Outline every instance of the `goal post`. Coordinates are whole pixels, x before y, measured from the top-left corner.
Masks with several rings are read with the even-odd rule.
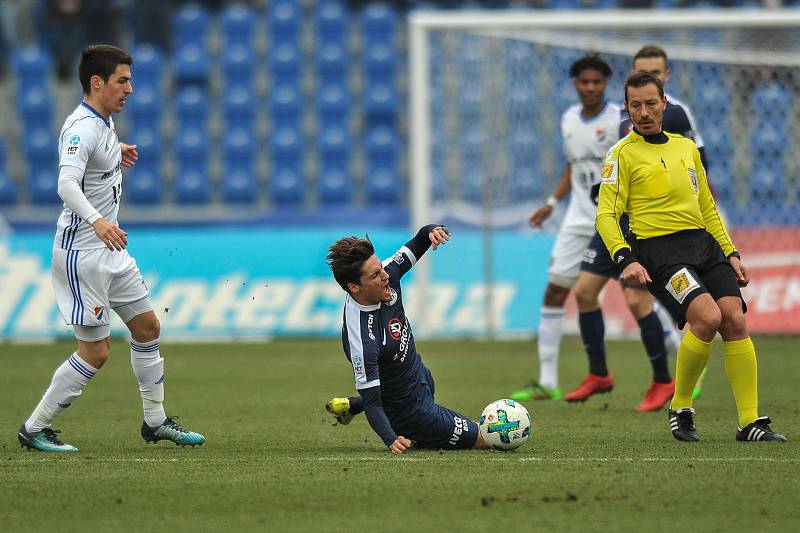
[[[567,73],[570,63],[588,51],[599,52],[615,69],[605,97],[611,101],[622,101],[621,88],[636,50],[651,43],[667,50],[673,74],[666,91],[690,106],[705,140],[711,180],[742,246],[757,251],[756,263],[774,260],[779,276],[788,273],[781,297],[793,301],[793,291],[798,290],[797,310],[792,303],[771,315],[765,311],[763,331],[800,332],[800,324],[788,315],[800,309],[800,276],[800,235],[794,230],[800,222],[798,202],[800,163],[790,146],[800,138],[800,127],[794,118],[800,108],[800,9],[694,9],[690,10],[470,11],[413,11],[409,16],[409,155],[411,230],[435,220],[458,225],[481,234],[486,321],[482,325],[487,336],[504,333],[492,320],[496,260],[493,245],[500,232],[512,230],[524,233],[529,213],[553,190],[562,158],[559,119],[567,104],[578,102]],[[428,294],[436,263],[423,262],[415,267],[415,294]],[[780,240],[785,246],[772,250],[763,247],[769,241]],[[417,323],[424,320],[425,305],[419,305]],[[555,221],[544,228],[551,234],[558,228]],[[713,106],[724,98],[724,113]]]

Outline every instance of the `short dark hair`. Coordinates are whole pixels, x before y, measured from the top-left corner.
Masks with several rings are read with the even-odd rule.
[[[666,67],[668,62],[668,58],[667,54],[664,49],[658,46],[654,45],[648,45],[641,48],[636,54],[633,59],[634,63],[637,59],[650,58],[662,58]]]
[[[327,262],[335,279],[344,290],[348,291],[347,284],[352,283],[359,284],[361,277],[363,264],[374,255],[374,247],[368,237],[364,239],[354,236],[340,238],[330,247],[327,257]]]
[[[628,87],[633,87],[637,88],[642,87],[648,84],[654,84],[657,88],[660,96],[663,100],[664,92],[663,84],[659,78],[649,72],[643,71],[630,75],[626,81],[624,90],[626,95],[624,99],[627,103]]]
[[[97,75],[107,82],[109,78],[115,71],[120,64],[125,64],[130,66],[134,63],[132,56],[120,48],[110,45],[90,45],[82,50],[78,71],[79,71],[79,78],[84,94],[90,94],[91,90],[91,81],[92,76]]]
[[[613,75],[613,71],[607,62],[600,57],[598,53],[587,53],[587,54],[573,63],[570,68],[569,74],[572,79],[577,78],[585,70],[595,70],[601,73],[604,78],[608,79]]]

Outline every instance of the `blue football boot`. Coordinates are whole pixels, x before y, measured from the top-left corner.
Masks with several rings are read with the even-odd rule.
[[[62,441],[56,436],[61,431],[50,428],[45,428],[40,431],[29,433],[23,424],[18,433],[18,439],[22,447],[34,450],[49,452],[75,452],[80,451],[75,447]]]
[[[171,417],[167,417],[165,421],[158,427],[150,427],[144,421],[141,428],[141,435],[146,442],[156,443],[161,440],[167,440],[173,442],[177,445],[184,446],[189,445],[193,447],[197,445],[201,445],[206,441],[204,436],[186,429],[178,425]]]

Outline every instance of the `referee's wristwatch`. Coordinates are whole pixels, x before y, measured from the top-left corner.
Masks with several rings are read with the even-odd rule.
[[[732,257],[735,257],[741,260],[741,256],[739,252],[737,251],[735,251],[733,252],[726,257],[729,259]]]
[[[629,248],[622,248],[616,252],[614,257],[614,261],[617,265],[620,271],[624,269],[628,265],[634,262],[638,261]]]

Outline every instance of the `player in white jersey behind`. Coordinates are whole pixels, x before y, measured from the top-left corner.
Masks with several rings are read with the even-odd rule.
[[[144,412],[141,435],[148,443],[166,439],[179,445],[201,445],[205,440],[204,436],[181,427],[164,412],[164,367],[159,348],[160,324],[153,310],[144,281],[134,259],[127,252],[127,233],[118,226],[117,217],[122,190],[122,167],[132,167],[138,158],[136,146],[119,143],[111,114],[120,112],[133,91],[131,83],[132,57],[121,49],[108,45],[94,45],[82,50],[79,68],[79,76],[84,95],[83,101],[66,120],[59,139],[59,165],[58,192],[64,202],[64,209],[59,219],[53,248],[52,275],[55,296],[64,321],[73,328],[79,346],[56,371],[43,397],[17,434],[21,446],[36,450],[54,452],[75,452],[77,448],[60,440],[51,424],[81,393],[90,380],[107,360],[110,341],[110,311],[116,312],[131,332],[131,363],[139,384]]]
[[[569,195],[569,204],[552,250],[548,278],[538,327],[539,379],[520,391],[512,393],[511,398],[520,401],[535,399],[562,399],[558,378],[559,350],[563,328],[564,304],[577,277],[585,248],[594,232],[594,217],[597,209],[590,197],[591,186],[600,181],[600,173],[605,152],[618,141],[620,107],[605,100],[606,85],[612,71],[608,64],[596,54],[588,54],[571,65],[570,73],[580,103],[572,106],[563,113],[561,120],[561,131],[564,152],[567,162],[560,176],[554,192],[544,205],[530,216],[530,226],[540,227],[551,214],[560,200]]]

